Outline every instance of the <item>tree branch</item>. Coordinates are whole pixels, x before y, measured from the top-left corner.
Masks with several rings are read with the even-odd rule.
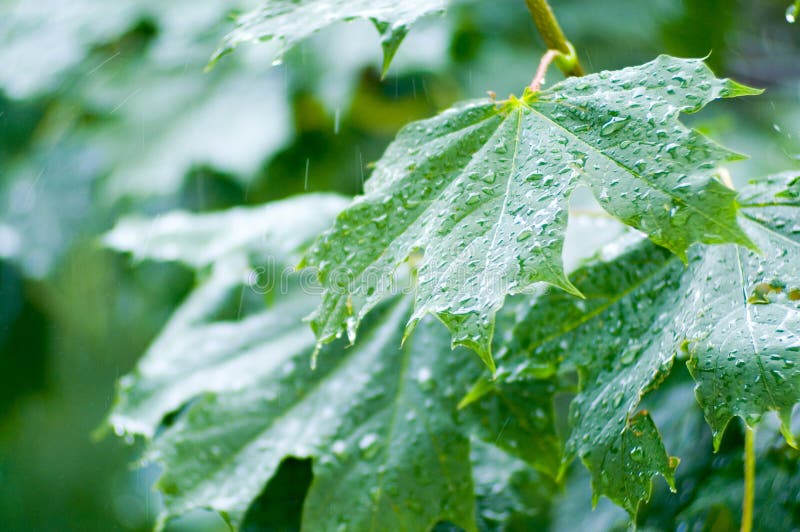
[[[556,57],[556,63],[563,72],[565,76],[583,76],[584,72],[576,56],[574,56],[574,50],[565,37],[551,8],[546,0],[525,0],[527,6],[547,48],[551,50],[556,50],[561,53],[564,57],[574,57],[574,61],[560,61]]]

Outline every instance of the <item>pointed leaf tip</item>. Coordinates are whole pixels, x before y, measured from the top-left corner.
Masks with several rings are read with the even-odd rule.
[[[385,79],[391,65],[392,61],[410,28],[404,26],[394,27],[387,23],[384,23],[373,20],[373,22],[381,36],[381,45],[383,56],[381,72],[381,80]]]
[[[457,409],[461,410],[476,402],[489,393],[495,388],[495,380],[493,379],[480,378],[472,387],[469,391],[461,400],[457,405]]]
[[[793,408],[783,408],[779,410],[780,428],[781,433],[789,446],[795,449],[798,449],[798,444],[792,429],[792,412]]]
[[[450,345],[454,349],[459,346],[468,348],[477,354],[481,361],[489,371],[492,379],[496,378],[497,368],[491,352],[491,347],[482,342],[477,341],[470,339],[454,339]]]
[[[745,96],[756,96],[764,93],[766,89],[755,88],[744,85],[730,79],[725,79],[723,88],[720,95],[725,98],[731,98]]]

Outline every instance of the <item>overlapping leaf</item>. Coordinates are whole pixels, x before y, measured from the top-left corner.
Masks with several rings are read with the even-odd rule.
[[[477,500],[478,527],[482,532],[496,531],[527,530],[546,528],[550,519],[550,507],[552,499],[558,491],[558,487],[552,479],[542,475],[523,461],[491,445],[478,440],[473,440],[471,455]]]
[[[260,7],[240,17],[237,22],[237,28],[228,35],[220,48],[215,54],[212,61],[229,52],[241,43],[274,40],[279,41],[279,48],[276,54],[277,61],[293,45],[320,30],[336,22],[357,19],[368,19],[374,24],[380,35],[383,52],[383,70],[385,74],[397,50],[413,23],[425,15],[442,12],[447,0],[412,0],[405,2],[390,0],[265,0]]]
[[[124,2],[112,4],[90,0],[78,0],[68,5],[57,1],[29,2],[12,0],[4,3],[4,15],[0,24],[1,43],[0,50],[0,85],[13,97],[28,97],[55,84],[60,74],[83,59],[89,48],[112,38],[128,29],[134,16],[139,14],[133,3]]]
[[[648,498],[652,476],[659,473],[670,479],[674,468],[661,444],[658,432],[647,414],[634,415],[642,395],[669,372],[674,354],[668,344],[672,336],[659,337],[654,322],[668,318],[678,296],[683,266],[679,258],[646,241],[621,254],[609,262],[593,264],[577,270],[572,277],[575,284],[587,297],[583,301],[562,292],[552,292],[534,301],[528,310],[523,310],[514,337],[505,350],[500,352],[498,378],[507,381],[526,380],[555,372],[562,366],[579,368],[582,385],[570,408],[571,433],[567,443],[568,456],[581,456],[592,472],[592,480],[596,496],[603,493],[635,515],[639,500]],[[528,353],[526,360],[511,354]],[[630,470],[638,471],[631,479]]]
[[[291,262],[295,253],[332,219],[345,201],[343,197],[332,194],[308,194],[252,208],[241,207],[218,213],[195,214],[174,212],[152,220],[137,218],[122,219],[103,239],[109,247],[132,254],[138,260],[177,260],[197,269],[211,269],[208,274],[175,314],[139,364],[136,372],[121,379],[119,397],[109,421],[117,431],[152,436],[164,416],[200,393],[237,389],[252,383],[260,375],[250,368],[274,350],[307,345],[302,318],[311,308],[315,299],[296,288],[283,299],[282,312],[267,312],[258,300],[254,306],[258,311],[239,322],[207,323],[221,312],[237,290],[257,268],[263,269],[265,285],[250,286],[251,292],[289,290],[286,265]],[[244,312],[245,296],[236,297],[237,314]]]
[[[666,383],[656,392],[646,397],[645,401],[654,420],[662,430],[667,447],[682,458],[676,473],[677,494],[671,493],[662,482],[655,483],[653,496],[649,502],[640,506],[636,522],[637,529],[650,530],[733,530],[739,528],[743,490],[743,463],[742,438],[740,434],[727,434],[718,453],[711,453],[712,436],[701,410],[693,400],[693,383],[687,371],[677,368]],[[754,522],[754,530],[791,530],[800,526],[800,503],[793,495],[797,493],[799,452],[787,446],[781,437],[773,431],[774,425],[771,418],[759,429],[756,449],[757,472],[755,494],[757,517]],[[622,531],[630,528],[629,519],[606,501],[600,501],[597,508],[590,512],[591,495],[584,492],[588,482],[577,468],[567,481],[565,493],[553,500],[551,530],[609,530]]]
[[[787,418],[800,397],[800,301],[800,274],[795,266],[800,260],[799,206],[791,195],[797,178],[789,173],[744,190],[746,228],[761,254],[734,245],[693,249],[686,269],[678,259],[648,242],[639,243],[613,261],[585,267],[574,274],[574,284],[588,297],[579,301],[562,293],[552,293],[535,301],[518,326],[515,340],[509,347],[510,353],[527,353],[527,359],[501,357],[500,377],[507,380],[527,379],[575,365],[581,376],[581,389],[570,409],[571,432],[566,453],[581,456],[592,472],[596,489],[635,513],[639,500],[648,498],[650,478],[658,472],[670,480],[675,463],[668,459],[658,434],[645,413],[636,413],[641,398],[665,378],[679,352],[689,357],[689,367],[697,384],[696,396],[714,433],[714,444],[718,446],[725,427],[734,415],[754,424],[765,411],[777,410],[782,416],[786,438],[792,441]],[[632,479],[628,472],[638,472]]]
[[[200,4],[183,0],[169,3],[131,0],[110,3],[96,0],[26,2],[13,0],[3,3],[4,14],[0,19],[0,86],[7,97],[27,100],[2,103],[3,141],[10,147],[25,139],[24,150],[3,153],[4,174],[0,187],[0,256],[18,262],[28,276],[43,277],[51,272],[75,238],[85,237],[113,221],[110,205],[123,196],[175,195],[166,204],[178,201],[179,192],[192,170],[210,168],[244,184],[251,181],[264,161],[285,144],[291,132],[288,106],[278,71],[261,69],[265,63],[240,55],[208,75],[203,74],[210,47],[220,38],[221,22],[232,6],[228,1],[214,0]]]
[[[113,60],[86,80],[81,95],[89,108],[107,118],[90,129],[88,135],[96,149],[101,150],[110,168],[104,191],[111,201],[121,196],[146,197],[172,194],[179,190],[190,170],[204,166],[228,173],[241,183],[249,183],[261,164],[286,144],[291,136],[290,111],[280,73],[263,69],[263,64],[232,61],[216,71],[206,74],[202,72],[204,62],[196,56],[182,56],[180,62],[163,65],[149,53],[143,57]]]
[[[358,530],[429,529],[438,521],[452,522],[467,530],[475,529],[475,499],[470,462],[469,428],[458,421],[455,407],[470,381],[481,373],[477,364],[463,364],[464,353],[450,351],[448,335],[441,325],[428,321],[398,350],[410,302],[401,298],[375,311],[365,326],[366,333],[357,345],[343,350],[342,341],[325,349],[315,370],[308,365],[315,345],[312,333],[297,326],[310,300],[284,297],[274,308],[239,321],[199,324],[181,332],[180,341],[158,342],[139,367],[139,375],[123,384],[121,400],[112,420],[118,432],[146,433],[160,417],[195,398],[177,420],[153,440],[147,456],[165,466],[159,486],[165,497],[165,518],[201,507],[217,510],[236,526],[285,457],[314,457],[314,480],[306,498],[302,518],[304,529],[315,530],[342,525]],[[519,440],[512,429],[507,438],[503,432],[491,434],[491,440],[507,448],[528,446],[529,439]],[[509,419],[520,412],[496,410],[506,424],[530,426],[537,420]],[[542,431],[541,437],[552,442],[552,429]]]
[[[286,456],[314,458],[314,479],[303,509],[303,526],[312,531],[345,525],[355,529],[428,529],[438,522],[452,522],[470,531],[476,528],[475,494],[470,463],[470,436],[482,435],[509,453],[553,474],[558,467],[560,447],[553,424],[552,385],[540,385],[536,411],[526,410],[533,404],[522,390],[499,388],[483,405],[457,412],[457,403],[482,370],[477,362],[464,364],[464,352],[450,350],[449,336],[442,326],[429,320],[399,348],[410,311],[410,298],[397,297],[372,314],[357,345],[344,349],[343,341],[325,348],[314,371],[309,367],[316,340],[302,321],[314,302],[295,277],[282,284],[271,309],[239,308],[243,315],[235,321],[219,318],[226,301],[237,300],[247,257],[262,257],[265,242],[283,243],[282,227],[298,227],[285,214],[305,205],[313,207],[321,220],[326,216],[325,205],[339,199],[320,195],[296,198],[259,209],[197,216],[175,215],[150,224],[125,222],[106,239],[121,249],[137,251],[140,256],[176,259],[206,270],[211,263],[211,273],[175,315],[131,376],[122,380],[118,401],[110,420],[117,433],[141,434],[153,439],[147,457],[165,466],[159,485],[166,499],[165,519],[199,507],[215,509],[233,524],[238,524]],[[234,235],[221,247],[215,244],[215,234]],[[309,234],[299,231],[292,241],[301,244]],[[171,250],[163,251],[167,239],[177,242]],[[153,246],[146,248],[147,234],[154,234]],[[172,422],[165,421],[172,412],[180,412]],[[211,245],[204,253],[202,234]],[[507,401],[517,401],[517,407],[507,407]],[[254,232],[252,220],[261,224]]]
[[[744,482],[742,476],[743,469],[742,434],[728,433],[717,452],[711,454],[712,435],[703,417],[702,410],[692,403],[694,385],[687,371],[681,369],[672,375],[666,384],[646,400],[654,418],[662,429],[666,445],[683,459],[675,477],[679,495],[673,495],[662,489],[655,490],[652,500],[640,510],[637,523],[641,529],[656,530],[685,528],[689,530],[738,529],[740,524]],[[800,456],[797,450],[789,447],[777,431],[773,418],[769,418],[759,427],[755,449],[757,468],[755,488],[755,504],[758,516],[753,524],[755,530],[792,530],[800,526],[800,501],[791,495],[798,493],[800,478],[797,474]]]
[[[443,353],[442,346],[424,329],[400,351],[397,347],[408,306],[399,301],[376,313],[367,339],[345,351],[328,352],[314,371],[309,367],[314,335],[289,331],[293,338],[302,338],[306,343],[269,349],[236,372],[221,367],[218,376],[241,379],[245,372],[250,383],[237,391],[200,398],[179,420],[152,444],[149,457],[163,463],[166,471],[159,482],[169,514],[177,515],[196,507],[214,508],[236,524],[285,456],[314,457],[314,480],[304,507],[303,527],[314,530],[345,525],[360,530],[380,530],[399,526],[410,529],[427,529],[440,520],[452,521],[467,529],[474,529],[474,498],[469,467],[469,442],[453,422],[454,405],[465,366],[457,357],[430,356]],[[301,318],[282,305],[274,310],[287,318]],[[436,381],[447,374],[450,384]]]
[[[757,451],[757,473],[754,490],[754,505],[757,511],[753,530],[796,530],[800,525],[800,502],[795,495],[800,492],[800,451],[770,440]],[[678,527],[689,529],[715,529],[736,528],[741,518],[741,504],[744,494],[741,472],[743,468],[742,454],[738,448],[729,450],[712,464],[704,482],[700,483],[694,496],[676,517],[675,521]]]
[[[375,312],[359,345],[343,350],[341,343],[325,350],[315,371],[308,366],[314,346],[314,336],[298,322],[311,301],[284,298],[275,308],[234,323],[207,323],[202,331],[181,333],[192,338],[192,357],[165,357],[169,344],[160,343],[139,368],[142,376],[124,385],[120,413],[112,418],[118,430],[140,432],[154,420],[153,412],[164,414],[203,391],[214,391],[189,404],[186,413],[152,442],[148,457],[163,464],[165,472],[158,484],[165,497],[166,515],[179,515],[198,506],[217,510],[235,526],[286,456],[314,457],[314,479],[302,513],[304,529],[314,530],[343,525],[359,530],[381,530],[398,527],[424,531],[440,520],[455,523],[467,530],[475,529],[475,497],[469,461],[469,429],[457,424],[455,406],[470,380],[481,372],[475,364],[464,365],[464,353],[450,353],[448,335],[433,321],[422,325],[401,351],[397,348],[408,313],[408,303],[401,300]],[[506,447],[526,446],[530,440],[516,440],[511,430]],[[502,444],[507,439],[502,432],[491,436]],[[509,424],[509,412],[498,412]],[[549,438],[546,431],[532,436]]]
[[[302,195],[256,207],[239,207],[220,212],[206,213],[201,215],[175,211],[153,219],[134,217],[123,218],[104,238],[105,244],[110,248],[131,253],[137,260],[148,259],[163,261],[178,260],[198,269],[220,261],[230,261],[237,255],[245,259],[257,254],[262,264],[269,254],[278,264],[286,263],[295,252],[312,240],[347,203],[345,197],[334,194],[319,193]]]
[[[148,0],[120,0],[112,4],[98,0],[77,0],[68,4],[50,0],[34,3],[11,0],[7,14],[0,22],[0,86],[13,98],[39,97],[58,91],[56,102],[70,100],[66,110],[54,110],[42,125],[65,136],[69,142],[87,151],[97,167],[94,180],[107,176],[106,199],[113,201],[124,195],[146,196],[176,193],[189,170],[206,165],[243,182],[248,182],[264,160],[285,145],[291,133],[288,105],[280,73],[263,68],[270,63],[243,54],[209,75],[203,75],[209,51],[223,34],[222,23],[234,5],[224,0],[211,0],[200,5],[187,0],[165,3]],[[140,27],[142,20],[154,26],[156,37]],[[237,6],[252,6],[251,0],[241,0]],[[61,123],[65,115],[72,115],[73,122]]]
[[[695,313],[685,333],[689,340],[690,370],[697,383],[697,396],[714,433],[716,446],[731,416],[737,416],[754,425],[767,410],[777,410],[783,420],[784,435],[793,443],[788,423],[792,408],[800,398],[800,268],[800,204],[795,196],[800,176],[795,171],[771,178],[744,192],[743,208],[748,230],[762,254],[758,254],[733,247],[708,249],[697,269],[684,297]]]
[[[491,368],[490,346],[495,314],[507,294],[526,291],[536,282],[544,281],[578,295],[564,273],[561,258],[569,197],[577,185],[586,184],[607,211],[625,223],[646,232],[651,239],[683,257],[694,242],[751,244],[736,222],[735,194],[712,176],[716,163],[738,157],[678,122],[680,112],[695,112],[713,99],[755,93],[729,80],[718,80],[701,61],[661,57],[645,65],[565,81],[548,90],[500,103],[488,100],[470,102],[404,128],[376,166],[365,186],[367,194],[356,199],[307,255],[305,264],[317,266],[326,293],[311,323],[321,343],[347,332],[353,338],[359,320],[391,290],[391,272],[415,250],[423,250],[412,325],[428,312],[438,315],[452,331],[454,343],[472,347]]]

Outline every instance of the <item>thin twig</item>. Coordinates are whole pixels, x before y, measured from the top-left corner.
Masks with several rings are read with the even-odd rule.
[[[540,89],[545,77],[545,75],[549,66],[552,62],[560,53],[558,50],[550,49],[542,57],[534,77],[530,84],[530,88],[533,92],[537,92]]]

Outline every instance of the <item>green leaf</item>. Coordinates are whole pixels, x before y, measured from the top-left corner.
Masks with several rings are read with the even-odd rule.
[[[24,2],[3,2],[4,15],[0,23],[0,85],[11,98],[20,99],[44,95],[51,91],[65,91],[65,78],[84,61],[88,62],[91,76],[108,67],[102,60],[95,62],[92,53],[100,47],[119,38],[145,20],[158,28],[159,41],[152,44],[162,65],[174,60],[184,66],[190,52],[198,52],[198,43],[215,31],[232,7],[229,0],[209,0],[200,8],[189,0],[179,0],[165,4],[156,0],[121,0],[111,3],[100,0],[76,0],[67,5],[57,0],[42,0],[34,5]],[[206,58],[208,49],[206,44],[201,46]]]
[[[313,307],[316,298],[295,291],[289,296],[284,296],[277,308],[263,310],[236,321],[214,320],[221,308],[239,289],[247,265],[239,260],[229,260],[214,266],[211,275],[198,286],[178,309],[162,332],[149,348],[134,372],[120,379],[118,386],[118,399],[108,419],[117,434],[139,434],[152,437],[165,416],[179,409],[191,399],[203,393],[231,391],[258,384],[264,374],[275,370],[281,359],[274,356],[275,352],[307,349],[313,347],[313,338],[301,320]]]
[[[800,503],[795,495],[800,492],[800,452],[774,441],[762,443],[757,453],[757,474],[755,484],[755,500],[756,516],[754,530],[796,530],[800,524]],[[741,504],[744,494],[742,478],[743,463],[741,447],[736,447],[717,457],[695,493],[675,519],[677,527],[692,530],[721,530],[738,528],[741,517]]]
[[[344,352],[339,345],[322,357],[315,371],[309,367],[313,338],[309,333],[306,348],[284,346],[245,369],[256,381],[238,391],[201,398],[154,442],[148,456],[164,464],[165,472],[159,482],[169,515],[179,515],[192,508],[209,506],[236,524],[285,456],[314,457],[314,480],[305,501],[303,529],[318,530],[345,525],[360,530],[382,530],[394,527],[423,530],[444,519],[474,530],[474,498],[469,467],[469,442],[455,426],[453,403],[457,388],[440,380],[447,374],[452,384],[464,373],[464,364],[458,354],[442,357],[441,339],[447,349],[447,336],[432,334],[437,325],[431,322],[400,351],[396,348],[409,307],[400,300],[377,312],[366,339]],[[280,306],[277,310],[288,317],[289,310]]]
[[[570,406],[570,435],[567,442],[567,460],[580,455],[591,472],[595,495],[604,494],[634,515],[639,501],[649,498],[651,477],[658,473],[671,480],[675,464],[670,461],[649,416],[636,413],[642,395],[669,373],[674,352],[670,343],[672,336],[659,336],[657,322],[670,323],[684,268],[676,256],[648,242],[626,246],[616,244],[623,252],[609,262],[596,262],[579,269],[572,276],[576,286],[585,293],[586,299],[580,300],[556,290],[532,302],[529,309],[521,311],[521,319],[506,350],[500,353],[498,379],[512,382],[536,379],[556,371],[562,366],[580,370],[580,390]],[[626,469],[629,465],[642,474],[631,477]],[[527,357],[520,360],[518,353],[526,353]]]
[[[259,255],[261,266],[268,255],[284,263],[295,253],[322,231],[347,203],[344,197],[334,194],[317,193],[301,195],[255,207],[239,207],[219,212],[196,214],[180,211],[174,211],[153,219],[138,217],[123,218],[104,238],[104,244],[110,248],[131,253],[136,260],[180,261],[198,269],[220,260],[229,261],[236,256]]]
[[[241,43],[277,40],[279,44],[274,58],[279,62],[284,53],[295,44],[316,32],[336,22],[358,19],[368,19],[374,24],[380,36],[383,53],[383,74],[385,75],[396,52],[405,36],[416,21],[425,15],[444,12],[446,0],[412,0],[404,2],[389,0],[264,0],[260,7],[239,17],[237,21],[237,28],[228,35],[212,58],[212,63],[231,51]]]
[[[146,457],[165,466],[159,485],[167,503],[162,522],[196,508],[213,508],[236,526],[286,457],[314,458],[314,478],[302,514],[305,529],[327,528],[342,521],[356,529],[429,528],[439,521],[453,522],[469,530],[475,529],[475,500],[470,462],[470,437],[475,434],[553,476],[560,460],[560,443],[555,434],[551,383],[529,388],[501,384],[485,402],[458,412],[456,404],[483,370],[462,351],[451,351],[447,331],[430,319],[399,348],[410,313],[411,298],[398,298],[371,315],[359,343],[346,349],[342,342],[324,348],[315,371],[310,366],[316,338],[301,320],[316,303],[299,273],[275,288],[271,308],[242,304],[248,290],[240,291],[249,260],[260,263],[264,249],[295,250],[341,198],[322,194],[297,197],[261,207],[200,215],[174,213],[152,222],[123,222],[105,240],[142,257],[183,261],[208,273],[172,318],[131,375],[122,378],[110,423],[117,434],[139,434],[151,439]],[[236,306],[236,319],[225,319],[225,308],[232,301]]]
[[[391,291],[391,272],[415,250],[422,250],[412,325],[428,312],[437,315],[452,331],[454,344],[471,347],[492,368],[490,347],[495,314],[508,294],[529,291],[534,283],[544,281],[576,295],[580,292],[566,279],[561,258],[569,197],[578,185],[588,185],[604,209],[625,223],[647,233],[653,241],[684,257],[692,242],[752,244],[737,224],[735,194],[714,177],[715,164],[738,157],[678,122],[680,112],[694,112],[713,99],[745,93],[737,83],[716,79],[702,61],[661,57],[643,66],[569,79],[545,91],[499,103],[488,100],[463,103],[434,118],[405,126],[379,162],[364,191],[308,253],[304,263],[318,267],[325,292],[311,323],[320,342],[328,342],[346,330],[352,339],[362,317]]]
[[[269,63],[238,57],[210,73],[203,73],[209,42],[192,43],[197,50],[149,49],[137,55],[107,58],[111,62],[96,71],[82,72],[76,96],[87,107],[104,118],[86,128],[91,144],[101,150],[111,168],[102,190],[111,201],[125,195],[136,198],[177,193],[190,170],[205,167],[226,173],[243,185],[248,184],[264,162],[288,143],[292,135],[291,112],[279,72],[265,68]],[[131,138],[139,139],[135,146],[131,146]],[[180,43],[168,41],[173,47]]]
[[[795,444],[789,425],[792,408],[800,399],[800,269],[800,232],[798,203],[785,200],[785,193],[796,181],[784,182],[768,203],[769,194],[761,194],[762,205],[744,206],[743,213],[748,220],[746,227],[760,250],[760,254],[733,247],[709,249],[696,269],[694,281],[687,289],[686,300],[692,298],[695,319],[688,323],[685,334],[689,340],[689,367],[697,384],[696,394],[714,434],[715,446],[719,445],[725,427],[733,416],[738,416],[753,426],[767,410],[776,410],[783,421],[783,432],[788,442]]]
[[[721,447],[716,453],[711,453],[712,436],[701,410],[691,403],[694,391],[688,372],[681,370],[670,377],[669,381],[645,401],[653,408],[652,416],[663,430],[665,443],[683,457],[676,478],[678,496],[661,489],[655,492],[652,500],[640,510],[637,527],[648,530],[718,530],[739,529],[743,494],[743,436],[739,426],[727,432]],[[757,430],[756,459],[755,507],[758,516],[754,524],[755,530],[792,530],[800,524],[800,500],[792,496],[800,492],[800,478],[798,472],[800,453],[788,446],[776,429],[775,419],[770,418]]]
[[[657,475],[662,474],[674,491],[674,471],[678,464],[678,460],[667,455],[658,431],[649,415],[641,412],[630,417],[624,430],[620,436],[605,446],[600,446],[584,454],[583,461],[592,473],[593,505],[597,503],[600,494],[604,494],[621,506],[635,519],[640,501],[649,499],[651,492],[651,480]]]
[[[782,199],[788,181],[773,178],[743,191],[743,196],[759,202],[744,205],[745,227],[761,254],[736,246],[693,248],[688,266],[648,241],[630,246],[610,262],[591,264],[574,272],[573,282],[587,297],[579,301],[561,292],[551,292],[533,301],[522,317],[507,351],[499,357],[498,379],[511,382],[534,378],[575,367],[581,376],[580,390],[570,408],[571,433],[566,446],[567,458],[580,455],[590,468],[596,489],[635,514],[638,501],[648,499],[651,476],[657,472],[670,479],[675,465],[667,456],[654,425],[637,411],[642,397],[662,382],[671,370],[676,355],[689,358],[688,365],[697,385],[696,396],[714,433],[714,446],[718,447],[725,427],[734,415],[753,423],[766,411],[778,410],[784,423],[783,434],[792,442],[787,420],[793,406],[800,400],[800,301],[800,276],[795,266],[800,260],[797,228],[798,206]],[[610,466],[622,460],[643,474],[632,479],[622,474],[614,476]],[[638,432],[644,440],[633,441]]]
[[[135,372],[120,379],[118,398],[109,420],[116,432],[153,436],[162,418],[200,393],[234,390],[253,382],[260,376],[249,367],[275,349],[310,346],[301,318],[313,309],[315,298],[297,289],[297,281],[278,271],[331,220],[346,201],[340,195],[319,193],[298,196],[256,207],[238,207],[226,211],[198,214],[176,211],[151,220],[140,218],[122,219],[103,239],[111,249],[131,253],[137,260],[180,261],[196,269],[210,269],[208,274],[178,309],[140,362]],[[219,321],[220,310],[256,267],[267,276],[268,285],[258,287],[264,292],[279,291],[283,295],[281,309],[277,311],[262,309],[240,321]],[[237,298],[237,315],[241,314],[245,300],[244,293]],[[293,286],[289,295],[283,292]]]
[[[410,310],[409,298],[392,301],[370,315],[359,343],[346,349],[341,341],[325,348],[314,371],[310,367],[315,338],[299,321],[309,307],[310,297],[285,295],[271,308],[235,322],[194,321],[191,329],[168,326],[132,375],[123,379],[111,421],[117,433],[141,434],[152,438],[146,459],[161,463],[165,471],[158,485],[164,494],[166,507],[162,522],[196,508],[213,508],[236,526],[286,456],[314,458],[314,477],[303,510],[303,529],[314,530],[345,524],[354,529],[428,529],[439,521],[452,522],[467,530],[475,530],[475,499],[470,461],[470,434],[479,434],[510,455],[529,458],[535,465],[552,471],[557,466],[560,446],[552,426],[551,395],[539,397],[540,412],[519,411],[530,403],[504,409],[505,402],[490,398],[483,409],[474,405],[458,415],[455,404],[482,370],[477,363],[464,364],[465,352],[450,350],[448,333],[436,321],[426,320],[402,348],[398,348]],[[191,296],[200,298],[205,286]],[[178,412],[174,422],[169,421],[171,412]],[[186,305],[175,317],[186,314]]]
[[[59,76],[82,60],[91,46],[107,41],[128,29],[138,11],[133,3],[121,2],[112,4],[94,0],[79,0],[67,6],[57,1],[46,0],[35,5],[23,2],[4,2],[4,15],[0,23],[0,84],[10,96],[20,98],[36,95],[56,85]],[[42,53],[48,49],[53,53]]]
[[[211,167],[246,186],[264,163],[291,139],[292,127],[286,91],[279,72],[266,68],[270,62],[242,54],[208,75],[202,74],[210,52],[224,35],[224,20],[233,6],[227,0],[208,0],[201,5],[187,0],[165,3],[152,0],[118,0],[112,4],[99,0],[77,0],[66,5],[54,0],[44,0],[34,5],[19,1],[6,2],[0,29],[0,85],[9,96],[20,99],[49,96],[56,103],[41,126],[74,144],[87,144],[90,155],[84,164],[96,180],[103,180],[98,198],[110,204],[124,195],[141,196],[177,194],[188,171]],[[75,116],[65,125],[57,123],[70,113]]]
[[[559,488],[554,481],[533,469],[527,464],[493,445],[473,439],[471,456],[477,499],[477,512],[479,531],[496,531],[529,530],[548,525],[551,501]]]
[[[471,403],[465,412],[467,424],[476,427],[475,433],[483,439],[493,443],[500,448],[553,478],[559,475],[561,457],[561,441],[555,430],[553,403],[556,386],[551,382],[545,381],[538,383],[511,383],[505,384],[495,383],[490,391],[484,394],[479,401]]]
[[[742,204],[749,206],[800,206],[800,171],[787,171],[759,180],[752,181],[747,188],[747,195],[742,198]]]
[[[187,66],[180,69],[154,72],[148,69],[145,62],[137,62],[129,72],[115,72],[112,79],[119,83],[114,87],[104,86],[98,103],[115,114],[117,121],[98,125],[91,133],[95,144],[103,148],[114,165],[103,187],[104,195],[110,200],[128,196],[137,198],[175,194],[184,183],[189,170],[206,167],[230,174],[236,182],[246,185],[258,171],[259,167],[292,138],[290,111],[281,88],[279,77],[266,74],[256,66],[236,71],[202,74],[201,65]],[[177,93],[190,92],[186,100],[162,98],[163,91]],[[131,149],[129,140],[134,133],[142,136],[136,150]],[[130,86],[139,88],[135,94],[126,94]],[[127,96],[123,106],[117,109],[123,95]],[[270,116],[270,124],[264,124],[263,116]]]
[[[673,373],[665,384],[645,399],[655,422],[661,427],[666,445],[682,457],[681,464],[676,473],[677,494],[670,492],[663,483],[655,483],[653,496],[648,503],[640,506],[635,525],[640,530],[738,530],[743,492],[743,445],[741,431],[728,431],[719,452],[712,453],[712,436],[699,407],[693,403],[694,385],[687,371],[682,369]],[[792,530],[800,523],[800,503],[793,495],[797,493],[799,452],[787,446],[780,436],[773,432],[770,419],[758,430],[756,493],[757,518],[754,530]],[[580,470],[575,470],[568,480],[564,496],[553,501],[553,530],[609,530],[622,531],[630,528],[630,522],[606,501],[600,500],[597,509],[591,510],[590,495],[584,493],[589,483]],[[632,477],[636,468],[627,473]]]

